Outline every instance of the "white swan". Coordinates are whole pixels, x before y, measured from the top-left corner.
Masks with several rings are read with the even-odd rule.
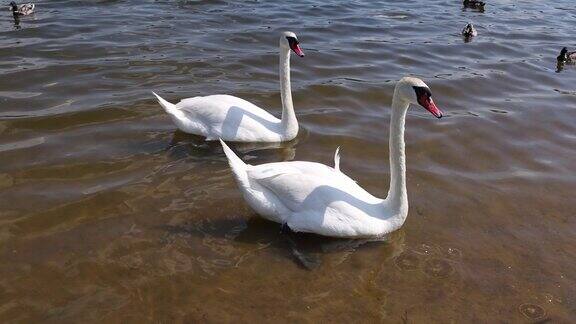
[[[407,217],[408,209],[405,174],[405,159],[404,128],[406,112],[411,103],[418,103],[439,119],[443,116],[432,100],[430,90],[422,80],[410,77],[405,77],[397,83],[394,92],[390,125],[389,147],[390,153],[390,188],[386,199],[381,199],[373,196],[362,188],[353,180],[339,170],[339,155],[336,151],[334,168],[319,163],[298,161],[271,163],[254,166],[244,163],[222,140],[221,143],[239,187],[247,203],[259,214],[267,219],[287,225],[292,230],[298,232],[309,232],[327,236],[354,238],[378,238],[401,227]]]
[[[294,110],[292,101],[290,79],[290,48],[300,57],[304,56],[296,36],[293,32],[283,32],[280,38],[280,83],[281,87],[282,113],[281,121],[266,111],[247,101],[240,98],[228,95],[216,95],[188,98],[181,101],[175,105],[168,102],[154,93],[161,105],[170,116],[179,129],[187,133],[204,136],[208,140],[216,140],[220,138],[224,140],[238,142],[275,142],[290,141],[298,135],[298,124]]]

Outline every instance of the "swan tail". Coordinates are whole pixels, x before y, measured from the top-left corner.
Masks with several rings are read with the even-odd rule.
[[[340,172],[340,146],[336,149],[334,157],[334,169],[339,172]]]
[[[241,185],[245,186],[249,186],[248,176],[246,170],[247,166],[228,146],[221,138],[219,140],[222,146],[224,152],[228,160],[228,162],[237,180]]]
[[[173,104],[167,101],[158,95],[154,92],[152,92],[156,97],[158,101],[163,108],[167,113],[172,115],[176,115],[181,112],[179,110],[174,104]]]

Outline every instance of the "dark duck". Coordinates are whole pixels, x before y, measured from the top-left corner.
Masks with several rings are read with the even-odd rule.
[[[468,23],[464,28],[462,31],[462,35],[465,37],[473,37],[477,36],[477,32],[472,23]]]
[[[559,56],[557,58],[558,63],[562,64],[567,63],[576,63],[576,51],[570,52],[568,51],[567,47],[563,47],[561,51]]]
[[[484,10],[485,4],[485,2],[477,0],[463,0],[463,6],[466,8],[477,9]]]
[[[34,11],[35,6],[33,3],[29,3],[20,5],[17,5],[13,0],[10,4],[11,10],[14,16],[24,16],[32,14]]]

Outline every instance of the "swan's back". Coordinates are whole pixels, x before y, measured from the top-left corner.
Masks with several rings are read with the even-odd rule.
[[[281,140],[281,121],[266,111],[251,103],[243,99],[228,95],[212,95],[208,96],[202,96],[184,99],[175,105],[178,110],[183,113],[180,121],[174,120],[181,126],[185,123],[192,127],[185,131],[205,136],[209,140],[214,140],[219,138],[230,141],[259,141],[268,140],[277,141]]]
[[[237,108],[270,122],[279,122],[279,119],[261,108],[244,99],[229,95],[212,95],[208,96],[199,96],[191,98],[187,98],[180,101],[176,106],[181,110],[187,113],[203,114],[204,116],[219,115],[228,112],[228,109]]]
[[[361,187],[352,179],[343,173],[320,163],[300,161],[295,161],[291,162],[283,162],[271,163],[255,166],[251,166],[248,171],[249,178],[255,180],[261,185],[272,191],[282,200],[295,208],[306,207],[300,205],[307,202],[313,204],[320,204],[319,201],[311,201],[316,194],[318,199],[325,201],[335,201],[339,199],[343,196],[350,196],[368,203],[377,204],[382,202],[382,199],[375,197]]]

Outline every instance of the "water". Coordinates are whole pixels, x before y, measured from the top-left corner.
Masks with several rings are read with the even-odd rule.
[[[153,322],[292,321],[480,322],[576,321],[576,229],[574,197],[576,186],[576,67],[568,66],[557,73],[555,58],[562,46],[574,46],[572,34],[576,10],[571,1],[489,1],[485,13],[462,9],[457,1],[323,1],[278,3],[269,1],[61,1],[37,2],[37,15],[23,18],[16,27],[7,10],[0,21],[0,318],[1,322]],[[301,131],[295,142],[279,145],[235,145],[244,160],[255,163],[297,159],[331,163],[335,148],[342,145],[342,169],[376,196],[385,197],[388,184],[388,126],[393,83],[405,75],[417,75],[427,82],[446,118],[438,120],[417,106],[409,111],[406,134],[410,212],[404,227],[382,242],[349,241],[280,232],[280,225],[259,219],[242,201],[219,146],[176,131],[149,91],[155,91],[172,101],[196,95],[226,93],[245,98],[280,115],[277,36],[285,28],[298,33],[306,58],[292,57],[292,88]],[[479,36],[466,44],[459,33],[469,20],[477,26]]]

